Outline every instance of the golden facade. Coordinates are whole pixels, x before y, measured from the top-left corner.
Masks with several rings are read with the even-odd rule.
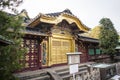
[[[88,28],[84,25],[83,25],[81,21],[68,10],[66,10],[64,11],[59,13],[51,14],[40,14],[35,18],[32,20],[31,21],[28,25],[29,28],[34,29],[39,29],[38,32],[40,31],[41,32],[46,34],[48,36],[44,36],[44,37],[39,44],[40,45],[40,49],[38,50],[40,50],[38,55],[39,61],[39,65],[41,65],[41,67],[47,66],[46,67],[60,64],[64,64],[67,63],[67,57],[66,53],[71,52],[75,52],[75,46],[76,34],[80,34],[81,33],[86,32],[90,29]],[[35,34],[39,37],[41,35]],[[41,36],[43,36],[42,34]],[[27,57],[26,59],[28,59]]]

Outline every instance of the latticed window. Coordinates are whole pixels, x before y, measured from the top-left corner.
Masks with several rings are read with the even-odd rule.
[[[90,55],[94,55],[95,54],[94,49],[88,49],[89,56]]]
[[[90,55],[94,55],[101,54],[101,50],[100,49],[96,49],[92,48],[90,49],[88,49],[89,56]]]
[[[101,50],[100,49],[96,49],[96,54],[100,54],[101,52]]]
[[[38,62],[37,64],[38,58],[38,41],[36,40],[28,39],[24,39],[21,45],[21,47],[25,47],[27,49],[27,53],[23,56],[20,62],[22,63],[20,64],[25,63],[24,66],[24,68],[34,68],[38,67]]]

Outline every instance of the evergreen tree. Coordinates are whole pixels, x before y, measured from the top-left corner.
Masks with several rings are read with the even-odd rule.
[[[102,27],[101,26],[100,32],[100,36],[99,37],[100,41],[100,45],[102,52],[110,55],[112,60],[113,60],[113,56],[115,52],[115,49],[118,44],[118,36],[117,32],[114,27],[113,24],[109,18],[102,18],[99,23],[100,23]]]
[[[0,46],[0,80],[15,80],[17,79],[13,76],[13,72],[21,68],[22,66],[19,62],[25,52],[25,49],[23,48],[21,48],[22,37],[25,35],[20,32],[25,29],[24,28],[24,27],[21,26],[22,21],[20,17],[19,16],[17,17],[12,16],[2,11],[0,11],[0,35],[12,42],[13,44],[6,46]]]

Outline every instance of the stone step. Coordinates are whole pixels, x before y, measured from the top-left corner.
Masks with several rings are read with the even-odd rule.
[[[63,80],[60,75],[59,76],[56,72],[52,71],[48,71],[49,76],[50,74],[51,80]]]
[[[67,70],[65,71],[60,72],[60,71],[55,73],[59,74],[58,75],[62,77],[62,79],[69,80],[69,79],[72,75],[71,73],[70,75],[69,69],[65,69]],[[76,75],[88,72],[88,67],[79,67],[79,72],[75,73]]]
[[[38,71],[40,70],[36,71],[29,72],[19,73],[15,75],[21,80],[42,80],[46,79],[46,80],[50,78],[50,77],[47,73],[47,71]]]
[[[50,80],[50,76],[46,75],[47,76],[42,76],[29,79],[25,79],[28,80]]]
[[[38,74],[26,76],[20,78],[20,80],[24,80],[34,78],[38,77],[42,77],[47,75],[49,75],[44,73],[42,74]]]
[[[68,68],[65,68],[56,70],[54,71],[58,73],[61,72],[68,71],[70,69]]]
[[[68,74],[68,75],[61,76],[63,79],[68,78],[74,76],[72,74]],[[75,73],[76,75],[88,72],[89,71],[86,70],[82,71]]]
[[[58,69],[54,70],[58,73],[64,71],[68,71],[69,70],[69,66],[64,68]],[[80,68],[84,67],[84,68],[88,66],[85,65],[81,65],[77,66]]]
[[[69,69],[64,70],[64,72],[62,69],[61,73],[59,70],[59,72],[55,72],[59,75],[60,75],[60,76],[69,74]],[[87,70],[87,67],[80,67],[79,69],[79,73],[81,71]]]
[[[57,74],[61,76],[66,75],[70,74],[69,73],[69,69],[68,71],[64,71],[57,73]]]
[[[51,76],[53,77],[57,77],[56,76],[55,74],[51,75],[47,72],[50,71],[52,71],[56,73],[58,77],[59,76],[62,77],[64,79],[65,78],[70,78],[68,77],[72,76],[69,72],[69,65],[65,65],[67,66],[63,66],[48,68],[34,71],[22,72],[14,75],[16,76],[21,80],[50,80]],[[94,63],[86,63],[84,64],[79,64],[79,72],[76,74],[78,74],[88,71],[88,69],[87,65],[92,64]],[[69,79],[65,79],[67,80]]]

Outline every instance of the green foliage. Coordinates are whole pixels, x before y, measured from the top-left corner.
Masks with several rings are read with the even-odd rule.
[[[26,50],[22,48],[21,47],[22,38],[24,35],[25,34],[21,34],[20,31],[25,29],[24,28],[24,27],[21,26],[21,22],[22,22],[20,17],[17,17],[17,18],[13,16],[7,16],[9,15],[1,11],[0,12],[0,35],[5,37],[7,39],[13,42],[13,44],[11,45],[4,46],[0,46],[0,79],[3,80],[16,80],[16,79],[12,74],[14,71],[20,69],[22,66],[19,62],[21,58],[24,54]]]
[[[101,26],[102,26],[100,30],[100,36],[99,37],[100,41],[100,45],[102,52],[110,55],[114,55],[112,54],[115,53],[115,49],[118,44],[118,37],[119,39],[117,32],[114,27],[113,24],[109,18],[102,18],[100,21]]]

